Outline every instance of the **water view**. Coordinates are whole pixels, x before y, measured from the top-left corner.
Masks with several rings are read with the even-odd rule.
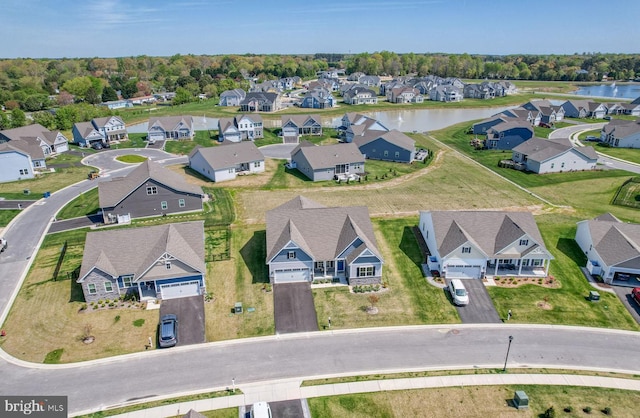
[[[640,97],[640,83],[617,84],[614,82],[609,84],[594,85],[588,86],[581,86],[574,94],[586,96],[590,96],[612,98],[619,98],[634,99]]]

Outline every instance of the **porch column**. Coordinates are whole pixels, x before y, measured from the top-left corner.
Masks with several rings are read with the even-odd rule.
[[[550,262],[552,260],[548,259],[550,260],[543,260],[543,265],[545,265],[545,261],[546,261],[545,272],[545,276],[549,275],[548,274]]]
[[[522,261],[524,260],[520,259],[519,262],[519,268],[518,273],[519,277],[521,275],[522,265],[523,264]]]
[[[139,298],[142,299],[143,295],[140,282],[138,282],[137,285],[138,290],[139,294]]]
[[[495,261],[495,264],[494,275],[497,275],[498,267],[498,259],[493,260]]]

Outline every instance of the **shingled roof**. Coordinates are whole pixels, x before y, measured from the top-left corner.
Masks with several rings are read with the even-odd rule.
[[[377,247],[377,243],[369,215],[368,208],[364,206],[344,207],[326,207],[303,196],[299,196],[276,208],[266,212],[267,236],[267,263],[291,240],[316,260],[333,260],[341,253],[358,237],[362,240],[364,247],[357,249],[358,253],[368,249],[382,260],[382,257]]]
[[[624,223],[611,214],[604,214],[592,220],[587,220],[589,232],[593,245],[597,252],[605,263],[610,266],[615,265],[622,267],[635,268],[640,268],[640,224]]]
[[[597,155],[595,150],[591,146],[579,147],[574,147],[568,138],[554,139],[545,139],[537,137],[532,137],[532,138],[513,148],[513,151],[527,156],[527,159],[539,162],[542,162],[562,154],[569,150],[573,149],[586,157],[590,159],[597,160]]]
[[[98,187],[99,195],[99,204],[102,208],[115,206],[127,196],[134,191],[148,180],[154,180],[176,191],[200,195],[204,195],[201,187],[187,183],[183,177],[150,160],[146,160],[127,175],[123,177],[114,178],[109,181],[99,183]]]
[[[195,154],[200,154],[205,161],[209,164],[212,169],[217,170],[234,167],[240,164],[264,160],[264,155],[254,143],[250,141],[243,141],[236,143],[227,143],[214,147],[205,147],[197,146],[189,155],[190,160]]]
[[[355,143],[337,144],[321,146],[316,146],[306,141],[304,141],[294,149],[291,154],[292,156],[299,152],[301,152],[314,170],[326,168],[334,168],[337,164],[358,163],[364,163],[365,159]]]
[[[131,274],[137,279],[156,263],[158,259],[167,253],[199,272],[205,272],[204,252],[204,221],[189,222],[169,224],[146,227],[109,230],[87,233],[82,263],[80,271],[80,282],[94,267],[113,277]]]

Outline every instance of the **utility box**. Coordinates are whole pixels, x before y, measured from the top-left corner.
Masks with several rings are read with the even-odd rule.
[[[529,405],[529,399],[525,392],[523,391],[516,391],[514,397],[513,401],[514,405],[517,409],[528,409]]]
[[[592,301],[598,301],[600,300],[600,296],[598,292],[596,291],[590,291],[589,296],[589,300]]]
[[[234,306],[234,312],[235,314],[239,314],[243,313],[243,309],[242,302],[236,302]]]

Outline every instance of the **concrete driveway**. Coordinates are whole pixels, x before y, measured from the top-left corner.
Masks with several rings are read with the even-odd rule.
[[[501,323],[502,321],[494,305],[482,280],[474,279],[471,279],[462,281],[469,294],[469,304],[465,306],[455,306],[461,319],[462,323]],[[451,297],[446,287],[444,290],[447,294],[448,299],[451,301]]]
[[[263,155],[268,158],[279,159],[285,159],[289,160],[291,156],[291,151],[299,144],[271,144],[259,148]]]
[[[300,283],[282,283],[273,285],[274,301],[274,314],[276,334],[300,332],[318,331],[318,323],[311,288],[308,282]]]
[[[625,307],[640,325],[640,305],[633,299],[631,295],[632,287],[612,286],[613,289],[618,297],[622,302]]]
[[[167,314],[173,314],[177,315],[178,321],[178,331],[177,346],[205,343],[205,327],[204,300],[203,296],[187,297],[164,300],[161,302],[159,318]]]

